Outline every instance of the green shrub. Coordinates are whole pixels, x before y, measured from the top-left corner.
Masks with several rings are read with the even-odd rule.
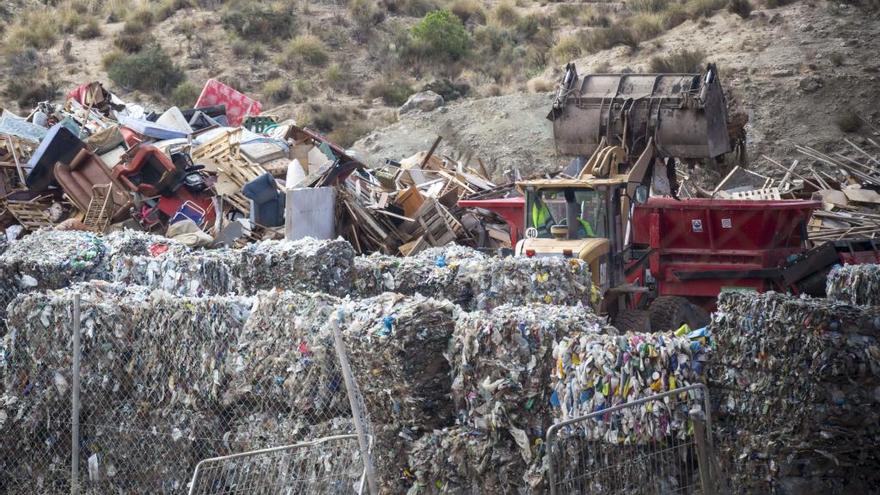
[[[125,56],[125,53],[122,51],[117,49],[113,49],[104,54],[101,61],[102,66],[105,71],[111,66],[118,60]]]
[[[366,94],[370,99],[381,98],[385,105],[395,107],[401,106],[413,93],[412,88],[404,82],[396,80],[391,80],[385,79],[375,81],[367,87]]]
[[[419,51],[428,56],[451,60],[458,60],[469,50],[470,38],[460,19],[447,10],[440,10],[429,13],[417,24],[411,30],[412,37]]]
[[[555,12],[556,17],[567,20],[572,23],[576,23],[580,19],[582,15],[592,13],[592,9],[581,5],[571,4],[561,4],[556,7]]]
[[[301,62],[313,66],[323,66],[329,61],[329,56],[323,42],[317,37],[310,35],[300,35],[293,39],[288,46],[284,53],[286,65],[290,66],[293,63],[297,63]]]
[[[171,95],[171,100],[174,105],[185,110],[193,107],[201,93],[201,88],[190,82],[186,81],[178,85],[173,91]]]
[[[101,28],[96,19],[91,18],[83,25],[77,30],[76,34],[79,39],[86,40],[94,39],[100,37],[102,34]]]
[[[472,22],[478,24],[485,24],[486,20],[486,13],[481,4],[482,3],[475,0],[455,0],[450,7],[450,11],[458,17],[463,23]]]
[[[132,21],[140,24],[146,27],[150,27],[154,24],[155,20],[155,15],[153,11],[147,8],[143,8],[135,11],[128,17],[128,21]]]
[[[133,24],[130,30],[127,28],[131,25],[127,22],[122,30],[116,34],[113,42],[116,47],[128,53],[137,53],[147,46],[155,43],[155,39],[146,29],[138,31],[137,26],[143,26],[140,24]]]
[[[654,73],[699,73],[702,69],[702,64],[706,54],[700,50],[682,50],[673,53],[667,56],[661,56],[653,57],[650,62],[650,70]]]
[[[862,126],[863,122],[859,115],[851,109],[845,109],[838,114],[835,119],[836,124],[840,130],[846,133],[852,133],[858,131]]]
[[[367,135],[371,129],[362,119],[347,120],[343,125],[337,125],[327,136],[330,141],[344,148],[349,148],[359,139]]]
[[[467,96],[470,91],[470,85],[464,82],[457,83],[447,79],[439,79],[427,84],[422,87],[421,91],[432,91],[442,96],[446,102],[452,101]]]
[[[508,27],[516,24],[519,20],[520,16],[515,6],[507,1],[505,1],[498,4],[493,10],[491,16],[493,21],[499,25]]]
[[[255,2],[233,9],[226,9],[221,17],[221,23],[225,28],[234,32],[247,41],[257,41],[269,43],[279,40],[287,40],[295,34],[296,15],[292,7],[268,6]]]
[[[292,95],[292,91],[288,82],[280,78],[272,79],[265,82],[262,89],[262,94],[271,102],[276,104],[283,103],[290,99]]]
[[[634,12],[656,13],[664,11],[667,7],[669,3],[669,0],[628,0],[626,4],[629,9]]]
[[[40,52],[33,48],[26,47],[7,50],[4,56],[5,63],[9,70],[10,75],[17,77],[30,76],[38,69],[41,64]]]
[[[553,47],[552,52],[554,59],[558,62],[568,62],[581,56],[583,41],[577,36],[570,35],[564,36]]]
[[[739,16],[744,19],[748,18],[753,10],[753,6],[749,0],[730,0],[728,7],[728,11]]]
[[[78,27],[85,21],[80,12],[72,7],[65,7],[57,11],[54,16],[60,31],[65,34],[72,34],[76,32]]]
[[[137,53],[122,56],[112,61],[107,69],[108,75],[115,83],[123,87],[161,94],[167,93],[177,86],[184,79],[184,75],[180,68],[174,64],[170,57],[157,45],[152,45]]]
[[[230,47],[233,55],[238,58],[243,58],[249,55],[251,50],[251,44],[244,40],[236,39],[231,43]]]
[[[24,81],[15,79],[10,81],[7,85],[4,95],[9,98],[15,100],[18,105],[21,109],[30,109],[36,106],[39,102],[46,101],[50,101],[56,98],[58,94],[58,86],[53,82],[44,82],[36,83],[33,81]]]
[[[583,44],[589,53],[593,53],[620,45],[628,46],[632,48],[637,48],[639,43],[631,30],[621,25],[614,25],[608,28],[600,28],[594,29],[587,34]]]

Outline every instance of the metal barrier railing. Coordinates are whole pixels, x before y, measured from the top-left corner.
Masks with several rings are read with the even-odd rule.
[[[192,495],[283,494],[287,495],[304,494],[366,494],[366,468],[358,447],[358,434],[331,436],[290,445],[252,451],[202,460],[196,466],[188,493]]]
[[[553,425],[547,432],[550,493],[554,495],[571,493],[613,495],[707,494],[716,492],[716,472],[711,431],[710,405],[708,391],[704,385],[698,384],[659,394],[605,409]]]

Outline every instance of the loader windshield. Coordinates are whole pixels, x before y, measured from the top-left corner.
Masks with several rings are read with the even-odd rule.
[[[527,194],[528,202],[526,216],[527,231],[531,228],[535,229],[538,238],[554,238],[553,231],[567,239],[601,238],[607,236],[607,228],[605,216],[605,193],[590,189],[579,189],[566,188],[562,189],[539,189]]]

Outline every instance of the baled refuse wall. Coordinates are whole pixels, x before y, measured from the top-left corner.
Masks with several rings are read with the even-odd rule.
[[[150,236],[125,237],[116,249],[82,277],[99,279],[66,289],[21,293],[9,307],[10,332],[4,336],[0,374],[5,388],[0,405],[0,430],[11,440],[2,451],[4,484],[14,493],[22,478],[62,492],[69,473],[69,401],[71,354],[70,309],[75,291],[83,294],[82,434],[89,446],[83,449],[84,476],[102,490],[170,493],[182,488],[198,459],[352,430],[351,414],[334,353],[327,322],[339,324],[366,404],[376,445],[376,467],[387,493],[397,493],[419,483],[407,460],[422,438],[477,418],[475,429],[496,437],[489,445],[499,453],[509,444],[515,457],[507,464],[525,466],[524,453],[530,449],[533,463],[541,455],[538,448],[523,449],[523,440],[536,441],[548,424],[546,384],[554,339],[572,330],[595,331],[608,328],[582,304],[589,293],[589,272],[583,263],[567,260],[498,260],[458,246],[431,250],[410,261],[428,267],[422,281],[439,275],[469,286],[467,302],[496,311],[476,311],[421,293],[428,284],[412,282],[412,294],[383,293],[360,299],[340,299],[322,292],[256,291],[275,282],[301,288],[337,288],[349,286],[349,250],[343,241],[257,243],[249,250],[192,251]],[[509,372],[508,384],[485,395],[479,413],[462,391],[453,393],[455,377],[474,394],[482,380]],[[476,346],[491,350],[487,356],[473,355],[475,369],[455,361],[465,355],[460,341],[486,339],[475,330],[486,321],[497,337]],[[504,294],[500,277],[506,275],[543,290],[535,296],[524,290]],[[530,481],[520,472],[508,469],[508,485],[525,489]],[[513,411],[497,416],[502,423],[487,424],[493,402]],[[528,390],[527,413],[517,412],[516,388]],[[260,266],[243,283],[245,258]],[[507,354],[515,360],[503,365],[482,360]],[[518,335],[517,354],[508,354],[506,343]],[[280,274],[280,270],[299,270],[294,277]],[[465,263],[473,263],[465,273],[458,269]],[[85,242],[101,239],[86,233]]]
[[[833,268],[828,276],[826,290],[827,298],[855,305],[864,306],[880,306],[880,265],[874,264],[864,264],[862,265],[845,265]]]
[[[719,435],[716,445],[727,465],[733,492],[740,493],[872,493],[880,483],[880,407],[880,345],[880,307],[858,307],[824,299],[799,298],[773,293],[760,294],[723,294],[711,325],[718,347],[717,358],[709,369],[710,385],[717,407],[715,422]]]

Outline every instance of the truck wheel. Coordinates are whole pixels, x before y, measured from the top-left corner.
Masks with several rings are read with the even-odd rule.
[[[649,309],[651,328],[655,331],[668,331],[678,329],[682,324],[687,324],[692,329],[700,328],[707,325],[710,321],[710,317],[707,311],[682,297],[674,296],[661,296],[652,302]]]
[[[651,328],[650,313],[645,310],[621,310],[612,321],[613,326],[622,332],[650,332]]]

